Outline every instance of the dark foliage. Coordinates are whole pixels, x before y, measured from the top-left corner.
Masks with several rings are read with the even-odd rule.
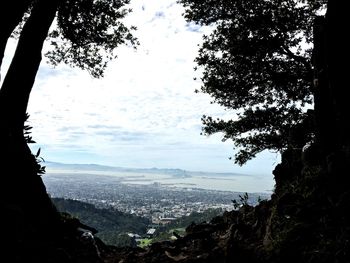
[[[89,0],[64,0],[58,8],[57,19],[57,28],[49,33],[50,41],[53,48],[45,54],[54,66],[62,62],[86,70],[94,77],[102,77],[108,62],[115,57],[114,50],[119,44],[129,44],[135,47],[138,43],[136,39],[130,32],[136,29],[134,26],[129,28],[122,23],[122,19],[132,10],[123,7],[129,3],[129,0],[101,0],[97,1]]]
[[[102,77],[108,62],[117,57],[114,52],[116,47],[122,44],[126,44],[136,48],[138,42],[136,38],[132,35],[132,31],[137,29],[133,26],[127,27],[122,21],[132,10],[124,6],[129,4],[130,0],[116,0],[112,1],[102,0],[97,1],[89,0],[62,0],[59,5],[54,26],[48,35],[48,40],[50,44],[50,50],[44,54],[52,65],[56,66],[60,63],[64,63],[88,71],[92,76],[97,78]],[[32,1],[26,1],[31,3],[23,16],[22,20],[13,33],[12,36],[19,38],[24,25],[30,16],[32,8],[36,4]]]
[[[201,90],[214,98],[213,102],[223,106],[235,115],[231,120],[216,119],[209,116],[203,116],[203,131],[206,136],[222,131],[224,135],[223,140],[233,139],[235,147],[240,150],[235,156],[235,162],[242,165],[258,153],[266,149],[279,151],[289,146],[298,147],[310,139],[310,130],[306,130],[297,145],[289,140],[291,132],[298,128],[309,117],[304,107],[312,103],[312,77],[311,56],[312,26],[315,15],[323,6],[324,2],[283,0],[273,1],[215,1],[179,0],[186,8],[185,17],[189,22],[193,21],[202,25],[215,25],[214,31],[209,35],[205,35],[196,62],[203,71],[202,79],[203,83]]]

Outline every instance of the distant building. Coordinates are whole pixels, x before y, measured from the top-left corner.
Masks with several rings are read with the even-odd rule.
[[[155,234],[156,230],[155,228],[152,228],[148,229],[148,230],[146,234],[148,237],[149,238],[153,238],[154,234]]]

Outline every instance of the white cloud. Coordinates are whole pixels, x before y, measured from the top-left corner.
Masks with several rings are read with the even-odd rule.
[[[200,88],[200,82],[194,80],[194,60],[203,32],[209,32],[210,28],[203,28],[186,22],[182,16],[183,8],[172,0],[152,1],[132,1],[131,5],[134,11],[128,18],[126,22],[139,27],[135,33],[141,44],[136,51],[129,47],[120,47],[117,51],[118,59],[110,64],[103,79],[93,79],[85,72],[62,65],[54,69],[43,62],[30,99],[29,109],[34,138],[43,149],[43,156],[52,161],[98,163],[120,166],[149,167],[169,167],[196,170],[265,173],[270,181],[273,162],[271,155],[264,155],[242,168],[234,166],[228,158],[232,153],[232,144],[221,142],[220,135],[209,137],[200,136],[201,118],[203,114],[216,116],[231,117],[230,113],[215,105],[210,103],[211,98],[204,94],[195,94],[194,90]]]

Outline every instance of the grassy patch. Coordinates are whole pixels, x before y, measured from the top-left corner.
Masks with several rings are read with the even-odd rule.
[[[142,248],[149,246],[152,242],[152,239],[144,238],[146,239],[143,239],[141,240],[139,245],[138,246]]]

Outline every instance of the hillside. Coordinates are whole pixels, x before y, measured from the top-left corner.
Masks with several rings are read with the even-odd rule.
[[[63,215],[70,217],[77,218],[85,227],[92,228],[98,232],[94,235],[101,239],[105,244],[118,247],[129,246],[134,246],[132,240],[127,235],[128,233],[137,234],[142,237],[146,235],[147,229],[151,227],[151,222],[145,218],[121,212],[111,208],[107,209],[96,208],[94,205],[88,203],[75,200],[60,198],[52,198],[53,203],[60,212],[66,213],[69,215]],[[223,213],[222,209],[210,209],[201,213],[194,212],[189,215],[177,219],[171,223],[163,226],[152,226],[156,228],[156,235],[149,241],[154,242],[170,240],[174,231],[184,233],[185,228],[192,224],[198,223],[209,222],[213,218]]]
[[[135,262],[148,263],[155,261],[161,263],[184,262],[189,263],[196,262],[200,263],[225,262],[288,263],[302,262],[313,263],[350,262],[350,255],[348,245],[350,234],[350,218],[347,212],[350,208],[350,190],[344,188],[346,183],[333,182],[334,170],[326,170],[319,164],[311,161],[310,157],[300,158],[305,155],[301,149],[286,151],[280,164],[273,170],[277,182],[275,192],[270,200],[261,201],[256,207],[245,204],[237,211],[226,212],[223,216],[216,217],[207,223],[192,224],[186,228],[186,232],[184,236],[170,242],[155,243],[145,250],[123,251],[112,249],[110,256],[106,255],[106,262],[118,262],[118,260],[129,263]],[[117,261],[108,261],[112,259]]]
[[[109,245],[120,246],[128,245],[127,240],[120,237],[128,233],[136,233],[140,235],[145,234],[148,224],[150,223],[148,219],[139,217],[121,212],[114,209],[97,209],[94,205],[74,200],[59,198],[53,198],[52,201],[60,212],[65,212],[79,219],[84,224],[94,228],[99,232],[95,235],[98,237],[104,242]]]

